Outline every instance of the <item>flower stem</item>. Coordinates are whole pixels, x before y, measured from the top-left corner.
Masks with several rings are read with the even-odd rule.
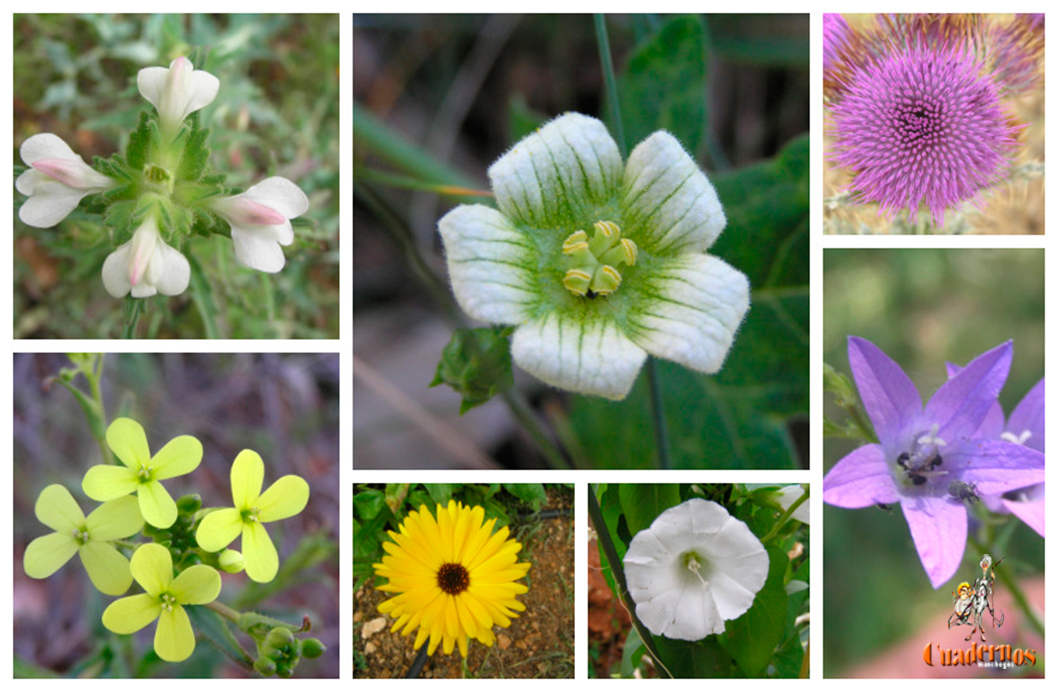
[[[787,508],[785,512],[781,515],[768,533],[760,539],[761,543],[765,544],[777,535],[779,531],[792,515],[794,511],[804,503],[808,501],[809,495],[809,486],[806,484],[802,484],[803,494]]]
[[[589,517],[598,537],[598,542],[609,564],[618,591],[617,595],[630,616],[633,625],[647,650],[660,668],[670,678],[674,677],[664,664],[653,640],[652,634],[640,620],[635,611],[635,606],[628,592],[627,584],[623,570],[623,566],[607,527],[598,501],[595,496],[593,487],[589,483],[588,490],[588,505]]]
[[[237,624],[240,620],[241,614],[237,611],[223,603],[219,601],[213,601],[205,605],[210,609],[229,620]]]
[[[661,469],[671,469],[670,450],[664,408],[664,404],[660,381],[657,370],[656,360],[649,356],[647,364],[647,374],[650,387],[652,412],[659,465]]]
[[[546,433],[523,396],[515,390],[511,389],[503,392],[502,396],[513,414],[531,437],[541,453],[548,460],[550,468],[571,468],[569,463],[558,448],[554,444]]]
[[[604,14],[594,14],[594,24],[608,100],[615,134],[622,158],[627,158],[627,146],[625,138],[615,75]]]
[[[135,298],[130,295],[126,299],[124,312],[125,316],[125,324],[121,338],[126,339],[136,338],[136,332],[139,319],[143,311],[143,307],[144,299]]]

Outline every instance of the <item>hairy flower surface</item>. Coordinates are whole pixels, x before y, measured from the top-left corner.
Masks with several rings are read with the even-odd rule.
[[[209,552],[220,552],[241,535],[242,539],[241,551],[245,562],[245,570],[250,579],[259,582],[270,582],[278,572],[279,562],[278,553],[263,524],[295,516],[307,506],[310,490],[307,481],[296,475],[284,475],[262,493],[264,465],[260,455],[251,450],[242,450],[233,462],[230,475],[234,507],[212,511],[203,518],[196,533],[196,539],[200,547]]]
[[[916,46],[872,60],[853,72],[841,97],[830,109],[835,146],[830,158],[853,174],[850,191],[855,201],[880,204],[880,212],[889,218],[904,210],[913,224],[922,204],[928,209],[934,225],[942,227],[946,210],[976,199],[978,191],[999,181],[1009,166],[1016,130],[999,99],[999,89],[993,76],[971,52],[962,48]]]
[[[39,521],[55,531],[53,533],[36,538],[26,548],[23,563],[26,574],[35,579],[43,579],[51,575],[77,553],[95,588],[107,595],[120,595],[128,589],[132,581],[128,560],[109,541],[130,537],[142,528],[143,521],[135,498],[126,497],[105,503],[85,517],[77,503],[65,487],[55,484],[46,487],[40,494],[35,506],[35,513]]]
[[[661,513],[651,525],[634,536],[624,557],[624,569],[630,594],[636,605],[636,615],[653,634],[675,639],[696,641],[725,631],[725,621],[737,618],[748,610],[767,579],[769,559],[765,548],[745,523],[731,516],[721,504],[698,498],[694,498]]]
[[[525,606],[515,598],[529,589],[516,581],[527,574],[531,564],[517,562],[521,544],[508,538],[509,532],[506,526],[493,533],[496,518],[485,522],[483,507],[468,507],[451,499],[447,507],[436,506],[436,520],[425,505],[409,513],[396,532],[387,532],[393,541],[382,544],[387,555],[374,565],[375,574],[389,580],[378,590],[398,594],[379,605],[379,611],[396,618],[392,631],[402,629],[403,636],[418,628],[414,648],[418,649],[429,639],[428,653],[432,654],[442,642],[445,654],[451,653],[457,644],[464,659],[468,651],[468,637],[489,646],[495,642],[492,626],[507,627]]]
[[[184,255],[164,242],[159,231],[157,222],[152,215],[148,215],[129,241],[121,245],[108,256],[102,267],[102,279],[107,292],[116,297],[123,297],[131,293],[134,298],[150,297],[159,293],[166,295],[178,295],[186,289],[190,281],[190,264]]]
[[[154,641],[154,650],[161,659],[171,662],[180,662],[190,657],[195,647],[195,636],[187,613],[183,606],[207,604],[215,600],[221,591],[221,577],[214,568],[204,565],[190,566],[174,578],[172,558],[168,550],[159,544],[151,543],[140,546],[133,555],[131,562],[131,574],[146,593],[122,598],[109,605],[102,615],[103,625],[116,634],[131,634],[158,620]]]
[[[308,210],[309,202],[304,192],[292,182],[282,177],[269,177],[240,194],[216,199],[211,205],[212,210],[227,220],[231,227],[231,233],[237,259],[243,264],[251,268],[270,273],[278,272],[283,268],[285,261],[281,247],[292,244],[294,233],[290,220],[303,214]]]
[[[720,369],[750,302],[747,277],[707,252],[727,222],[715,190],[673,135],[658,131],[636,146],[626,164],[602,122],[573,112],[555,119],[519,142],[491,166],[488,172],[499,210],[479,205],[459,205],[438,222],[455,298],[470,316],[488,322],[516,326],[511,354],[518,365],[546,383],[563,389],[619,400],[627,396],[648,353],[700,372],[715,373]]]
[[[963,502],[948,491],[954,481],[970,485],[983,494],[999,494],[1044,482],[1044,456],[1039,451],[1005,440],[973,437],[995,403],[1009,371],[1013,348],[1010,341],[977,357],[940,387],[924,408],[917,389],[900,367],[872,343],[857,337],[849,337],[848,352],[851,370],[865,408],[880,442],[864,445],[840,460],[825,476],[823,500],[830,505],[852,509],[899,502],[922,563],[935,589],[954,575],[964,554],[967,536],[967,511]]]
[[[62,221],[80,202],[87,195],[104,191],[117,184],[114,180],[94,170],[59,137],[48,132],[32,136],[24,141],[20,149],[21,159],[32,168],[22,173],[15,182],[18,191],[30,197],[20,207],[19,218],[28,225],[40,228],[48,228]]]
[[[185,435],[174,438],[152,457],[144,430],[140,424],[129,418],[118,418],[111,423],[106,432],[107,444],[124,466],[96,465],[89,469],[82,482],[83,491],[92,499],[105,502],[136,493],[143,518],[151,525],[160,528],[168,528],[175,522],[178,514],[176,504],[160,481],[187,474],[197,468],[202,458],[202,445],[195,437]]]
[[[207,106],[215,99],[219,89],[219,80],[213,75],[202,70],[195,70],[193,64],[185,57],[181,56],[172,61],[169,68],[159,67],[150,67],[139,70],[137,82],[140,93],[146,99],[157,109],[163,136],[170,140],[177,134],[186,116]]]

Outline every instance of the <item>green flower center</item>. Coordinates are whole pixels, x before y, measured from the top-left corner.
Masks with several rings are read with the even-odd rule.
[[[78,544],[83,545],[87,544],[90,540],[90,537],[86,527],[80,527],[79,529],[75,529],[71,532],[73,537]]]
[[[176,597],[168,593],[163,593],[161,596],[161,606],[164,611],[173,613],[174,607],[178,605]]]
[[[623,264],[634,267],[639,249],[631,239],[621,238],[621,231],[617,224],[611,221],[599,221],[594,224],[594,236],[590,239],[584,230],[575,231],[563,242],[563,252],[570,266],[563,279],[563,287],[577,295],[592,298],[611,294],[621,285],[622,277],[616,266]]]
[[[695,551],[689,551],[680,556],[684,567],[689,571],[694,574],[704,587],[708,588],[709,584],[707,580],[703,577],[703,572],[708,573],[709,567],[708,561],[703,558]]]
[[[241,515],[244,522],[256,523],[260,521],[259,518],[260,509],[254,507],[241,510]]]
[[[149,482],[153,479],[153,475],[154,471],[153,467],[147,466],[141,466],[138,470],[136,474],[139,479],[141,483],[145,483]]]

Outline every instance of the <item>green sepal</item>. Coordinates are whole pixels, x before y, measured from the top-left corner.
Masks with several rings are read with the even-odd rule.
[[[199,179],[206,170],[209,162],[210,151],[206,145],[209,129],[200,129],[198,125],[198,113],[189,116],[190,130],[185,130],[185,135],[182,158],[176,174],[177,178],[182,181],[194,181]]]
[[[511,327],[494,327],[473,329],[457,329],[444,349],[431,387],[444,383],[448,385],[462,396],[460,415],[477,406],[486,402],[494,396],[513,387],[513,377],[510,341]]]
[[[157,132],[156,124],[152,129],[153,120],[147,111],[141,111],[137,128],[130,136],[125,158],[129,167],[136,171],[142,171],[148,162],[153,138],[152,134]]]

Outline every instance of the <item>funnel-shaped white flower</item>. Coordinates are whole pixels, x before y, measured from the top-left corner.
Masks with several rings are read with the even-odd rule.
[[[499,210],[481,205],[461,205],[439,220],[453,291],[461,307],[476,320],[517,326],[512,339],[512,358],[521,367],[549,385],[616,400],[625,398],[648,354],[676,362],[697,372],[716,373],[721,367],[749,305],[748,277],[707,252],[727,223],[715,189],[675,137],[663,130],[652,134],[634,149],[625,163],[602,121],[568,112],[522,140],[491,166],[488,172]]]
[[[767,551],[745,523],[732,517],[723,506],[711,501],[695,498],[667,510],[657,517],[650,527],[635,535],[624,558],[624,569],[630,594],[636,605],[636,615],[653,634],[675,639],[696,641],[725,631],[725,621],[737,618],[748,610],[767,579],[769,563]]]
[[[169,68],[157,67],[150,67],[139,70],[137,80],[139,91],[158,111],[162,131],[166,138],[170,139],[178,132],[183,121],[189,114],[205,107],[215,99],[219,89],[219,80],[213,75],[202,70],[195,70],[192,63],[185,57],[181,56],[172,61]]]
[[[114,180],[94,170],[59,137],[50,133],[41,133],[33,136],[24,141],[20,149],[21,159],[32,168],[22,173],[15,182],[18,191],[30,197],[20,208],[19,217],[25,223],[36,228],[48,228],[62,221],[79,203],[84,196],[108,189],[115,184]]]

